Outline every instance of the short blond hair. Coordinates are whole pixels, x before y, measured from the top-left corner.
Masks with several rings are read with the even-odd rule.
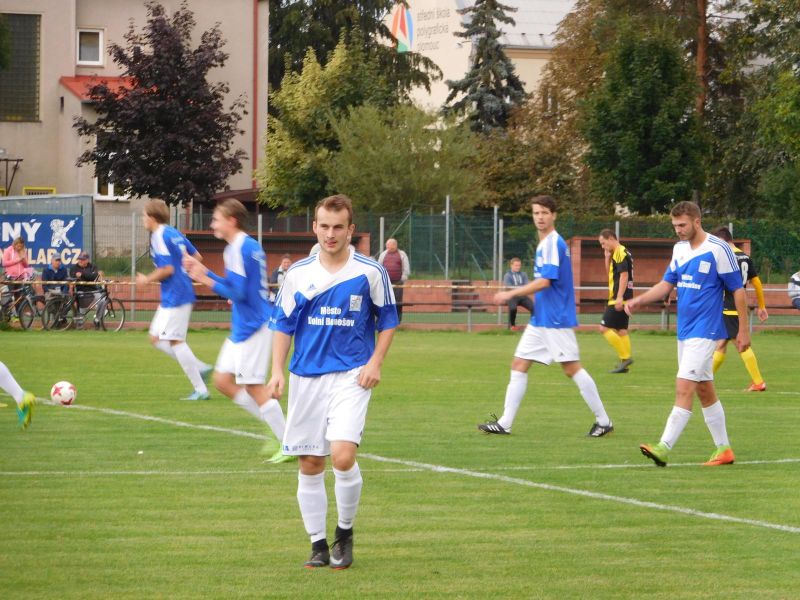
[[[149,217],[161,224],[166,224],[169,220],[169,209],[166,203],[161,199],[154,198],[145,203],[144,209],[144,213]]]

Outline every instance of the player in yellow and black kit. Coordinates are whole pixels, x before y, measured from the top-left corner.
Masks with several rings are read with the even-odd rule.
[[[750,257],[734,245],[732,235],[727,227],[719,227],[711,233],[727,242],[734,252],[742,277],[743,285],[746,286],[748,282],[752,283],[756,293],[758,305],[756,313],[762,323],[768,318],[762,284]],[[733,299],[732,294],[726,291],[724,297],[723,311],[727,334],[727,339],[719,340],[716,351],[713,356],[713,372],[717,371],[726,358],[726,347],[730,339],[735,340],[738,330],[738,314]],[[750,386],[744,391],[757,392],[766,391],[767,387],[758,367],[758,362],[752,348],[748,347],[746,351],[739,353],[752,380]]]
[[[607,306],[601,321],[601,332],[610,345],[616,350],[620,361],[610,373],[627,373],[631,364],[633,363],[630,338],[628,334],[629,317],[624,308],[625,301],[633,297],[633,261],[631,253],[620,243],[612,229],[603,229],[599,236],[599,242],[604,251],[606,268],[608,272],[609,292]]]

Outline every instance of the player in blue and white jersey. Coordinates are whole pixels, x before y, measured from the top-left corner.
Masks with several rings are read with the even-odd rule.
[[[557,209],[555,200],[549,196],[536,196],[531,200],[533,221],[538,232],[539,242],[537,246],[533,282],[494,295],[495,304],[505,304],[511,297],[535,295],[533,315],[515,351],[511,366],[510,380],[506,390],[503,415],[477,426],[479,430],[489,434],[510,434],[514,419],[527,389],[529,368],[534,362],[546,365],[557,362],[577,386],[583,399],[595,416],[595,421],[587,435],[593,437],[601,437],[613,431],[613,425],[606,412],[594,380],[580,363],[579,349],[573,328],[577,326],[577,322],[571,261],[566,243],[555,229]]]
[[[201,256],[185,236],[176,229],[166,224],[169,217],[169,209],[162,199],[151,199],[145,205],[143,212],[143,225],[150,233],[150,254],[156,269],[146,275],[137,272],[136,285],[145,285],[160,281],[161,301],[151,323],[149,332],[152,345],[177,361],[189,379],[195,390],[184,399],[191,400],[207,400],[209,396],[206,382],[212,371],[211,366],[197,359],[186,341],[188,327],[193,306],[196,299],[191,280],[182,267],[183,254],[193,255],[197,260],[203,260]]]
[[[628,301],[626,308],[629,314],[642,304],[663,299],[677,287],[677,307],[678,367],[675,402],[659,444],[641,444],[640,451],[658,466],[666,466],[669,452],[674,446],[689,421],[695,393],[700,400],[705,421],[716,447],[711,457],[704,465],[713,466],[732,464],[734,459],[727,432],[724,411],[713,384],[713,356],[718,341],[728,337],[723,317],[723,299],[725,291],[731,292],[738,312],[738,334],[735,340],[740,353],[750,347],[745,293],[737,261],[732,250],[725,241],[707,233],[702,229],[700,208],[693,202],[678,202],[671,211],[672,225],[680,241],[674,246],[672,258],[661,281],[642,294]]]
[[[355,252],[350,243],[354,228],[351,202],[345,195],[335,195],[322,200],[317,204],[313,227],[321,248],[318,254],[297,262],[288,271],[278,295],[270,327],[275,331],[272,372],[269,388],[272,397],[280,397],[285,386],[284,370],[292,337],[294,341],[294,352],[290,365],[288,414],[283,446],[284,453],[300,456],[297,498],[305,527],[312,544],[311,556],[304,566],[309,568],[329,566],[336,569],[348,568],[352,562],[353,524],[361,496],[362,478],[356,458],[364,427],[371,391],[380,381],[382,364],[390,346],[398,319],[392,288],[386,271],[380,264]],[[334,541],[329,552],[326,534],[327,499],[324,478],[326,455],[332,456],[338,519]]]
[[[270,454],[269,462],[278,463],[293,459],[281,453],[280,442],[284,437],[285,421],[280,404],[267,393],[266,380],[271,351],[272,334],[267,325],[273,308],[269,300],[266,257],[259,243],[243,231],[248,211],[238,200],[228,199],[219,204],[213,212],[211,228],[215,236],[228,242],[223,253],[225,276],[216,275],[191,256],[184,256],[183,264],[192,279],[211,288],[217,294],[232,302],[231,333],[222,346],[214,370],[214,386],[239,406],[266,423],[276,438],[269,439],[262,452]]]

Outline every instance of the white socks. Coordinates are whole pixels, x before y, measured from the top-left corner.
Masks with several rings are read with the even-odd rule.
[[[327,497],[323,473],[315,475],[306,475],[298,472],[298,481],[297,498],[304,525],[312,543],[319,540],[326,538]],[[338,515],[338,526],[342,529],[351,529],[359,504],[363,481],[357,461],[349,471],[341,471],[333,468],[335,479],[335,492]]]
[[[338,515],[338,526],[342,529],[351,529],[357,510],[359,504],[363,481],[357,461],[349,471],[341,471],[333,468],[335,479],[335,493]]]
[[[714,404],[703,409],[703,413],[706,424],[712,436],[713,441],[717,447],[722,446],[728,446],[729,442],[724,411],[721,403],[718,399]]]
[[[239,390],[232,399],[234,403],[244,409],[258,419],[263,420],[261,416],[260,408],[256,401],[250,396],[245,388],[240,388]]]
[[[24,392],[8,369],[4,363],[0,362],[0,387],[6,392],[13,397],[17,404],[21,405],[24,396]]]
[[[601,426],[608,426],[611,422],[605,410],[596,385],[592,378],[585,369],[581,368],[572,378],[573,381],[577,386],[583,398],[588,406],[595,416],[597,424]]]
[[[316,475],[306,475],[298,472],[298,481],[297,498],[304,525],[312,543],[326,538],[326,526],[327,498],[324,481],[324,472]]]
[[[522,400],[527,390],[528,374],[511,369],[509,382],[507,386],[504,405],[504,411],[502,416],[497,423],[507,431],[510,431]]]
[[[208,390],[200,374],[200,362],[195,356],[189,346],[183,342],[172,346],[173,353],[176,359],[193,386],[196,392],[207,394]]]
[[[282,443],[285,426],[285,419],[279,402],[275,399],[271,399],[259,407],[259,414],[261,419],[268,424],[278,440]]]
[[[663,433],[660,442],[665,445],[668,449],[672,449],[675,444],[682,433],[692,414],[691,411],[675,406],[674,406],[669,416]]]

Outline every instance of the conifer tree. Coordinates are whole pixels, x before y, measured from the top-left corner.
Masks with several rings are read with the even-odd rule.
[[[506,127],[512,110],[522,104],[526,96],[522,82],[516,74],[514,66],[505,53],[499,40],[502,33],[499,24],[515,25],[515,21],[505,13],[517,10],[496,0],[476,0],[473,6],[457,11],[463,15],[468,15],[470,20],[462,32],[455,32],[456,36],[469,40],[475,45],[470,69],[462,80],[446,80],[450,91],[443,109],[445,113],[467,113],[472,131],[488,133],[493,130]]]

